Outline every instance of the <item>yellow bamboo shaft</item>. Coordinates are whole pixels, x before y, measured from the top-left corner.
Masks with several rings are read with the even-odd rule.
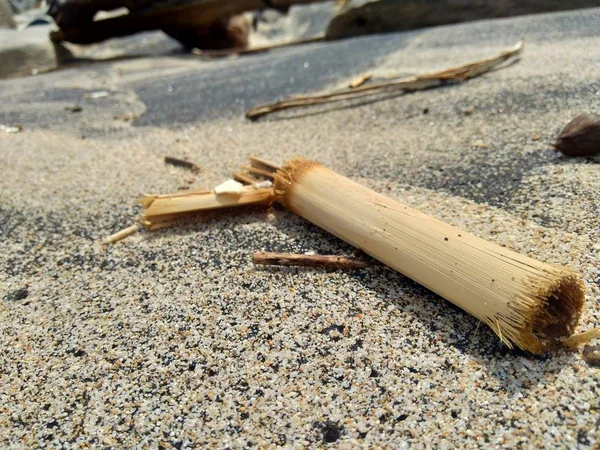
[[[583,286],[577,274],[570,269],[540,262],[479,238],[366,188],[314,162],[299,159],[288,163],[276,174],[275,187],[279,199],[287,208],[321,227],[456,304],[489,325],[507,345],[515,344],[524,349],[539,353],[557,344],[558,340],[570,335],[578,321],[584,298]]]
[[[217,195],[212,192],[184,195],[160,196],[153,198],[145,205],[146,209],[144,215],[145,218],[164,215],[225,208],[272,202],[274,198],[274,193],[272,188],[263,188],[259,189],[247,188],[241,195],[225,194]]]

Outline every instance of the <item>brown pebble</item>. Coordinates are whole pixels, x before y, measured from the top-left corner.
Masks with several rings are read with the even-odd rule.
[[[471,107],[464,109],[463,112],[464,115],[469,116],[473,114],[473,108]]]
[[[564,128],[559,135],[555,144],[555,148],[564,154],[570,156],[591,156],[600,153],[600,115],[596,114],[580,114],[570,121]]]
[[[537,141],[541,139],[541,135],[536,133],[532,135],[532,139],[533,141]]]
[[[75,113],[76,112],[80,112],[84,109],[79,105],[72,105],[68,106],[65,106],[64,110]]]
[[[588,346],[584,347],[583,354],[583,359],[590,365],[594,367],[600,367],[600,344],[595,346]]]

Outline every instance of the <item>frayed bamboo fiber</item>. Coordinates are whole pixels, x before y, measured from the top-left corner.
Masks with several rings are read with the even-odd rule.
[[[541,353],[560,344],[563,339],[571,336],[578,322],[585,297],[583,284],[578,273],[568,268],[540,262],[479,238],[366,188],[314,162],[298,158],[284,165],[275,175],[275,190],[279,201],[289,209],[447,299],[487,324],[510,348],[514,345],[533,353]]]

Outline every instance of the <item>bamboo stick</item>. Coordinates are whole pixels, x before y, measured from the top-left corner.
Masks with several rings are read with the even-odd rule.
[[[299,158],[285,164],[275,175],[275,190],[279,201],[292,211],[360,249],[369,255],[409,277],[457,305],[491,327],[504,343],[510,347],[514,345],[533,353],[540,353],[559,345],[561,341],[571,335],[578,322],[585,298],[584,286],[578,273],[568,268],[543,263],[481,239],[368,189],[314,162]]]
[[[445,85],[449,82],[461,82],[479,76],[496,68],[501,64],[512,58],[519,56],[523,49],[523,42],[519,42],[517,45],[492,57],[437,72],[402,79],[395,81],[389,81],[347,88],[323,94],[296,96],[273,103],[255,107],[246,112],[246,118],[253,120],[276,111],[300,107],[335,102],[370,95],[379,94],[385,92],[422,90]]]
[[[261,265],[295,266],[302,267],[324,268],[339,269],[360,269],[374,266],[372,262],[367,261],[357,258],[333,255],[310,255],[283,253],[262,252],[257,252],[252,255],[252,264]]]

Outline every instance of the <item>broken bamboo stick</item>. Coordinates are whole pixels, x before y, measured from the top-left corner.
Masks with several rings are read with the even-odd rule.
[[[540,262],[479,238],[366,188],[314,162],[298,158],[285,164],[275,175],[275,189],[278,201],[292,211],[358,248],[378,260],[409,277],[460,307],[491,327],[504,343],[511,348],[515,345],[533,353],[540,353],[560,345],[563,340],[571,336],[579,320],[585,297],[583,283],[579,274],[571,269]]]
[[[340,269],[360,269],[374,266],[372,262],[352,257],[332,255],[316,255],[298,254],[265,252],[257,252],[252,255],[252,262],[256,265],[266,265],[289,266]]]
[[[334,102],[370,95],[400,91],[411,91],[422,90],[442,86],[452,82],[461,82],[479,76],[492,70],[508,60],[521,55],[523,48],[523,42],[519,42],[516,46],[495,56],[438,72],[425,74],[394,81],[388,81],[343,89],[323,94],[298,96],[272,103],[255,107],[246,112],[246,118],[253,120],[274,112],[294,108]]]
[[[140,200],[145,208],[144,219],[160,216],[200,211],[204,211],[263,203],[268,204],[274,201],[275,197],[273,188],[268,188],[256,189],[252,187],[247,187],[238,195],[234,195],[226,194],[218,195],[213,192],[207,192],[195,194],[183,195],[152,196],[146,197]]]

